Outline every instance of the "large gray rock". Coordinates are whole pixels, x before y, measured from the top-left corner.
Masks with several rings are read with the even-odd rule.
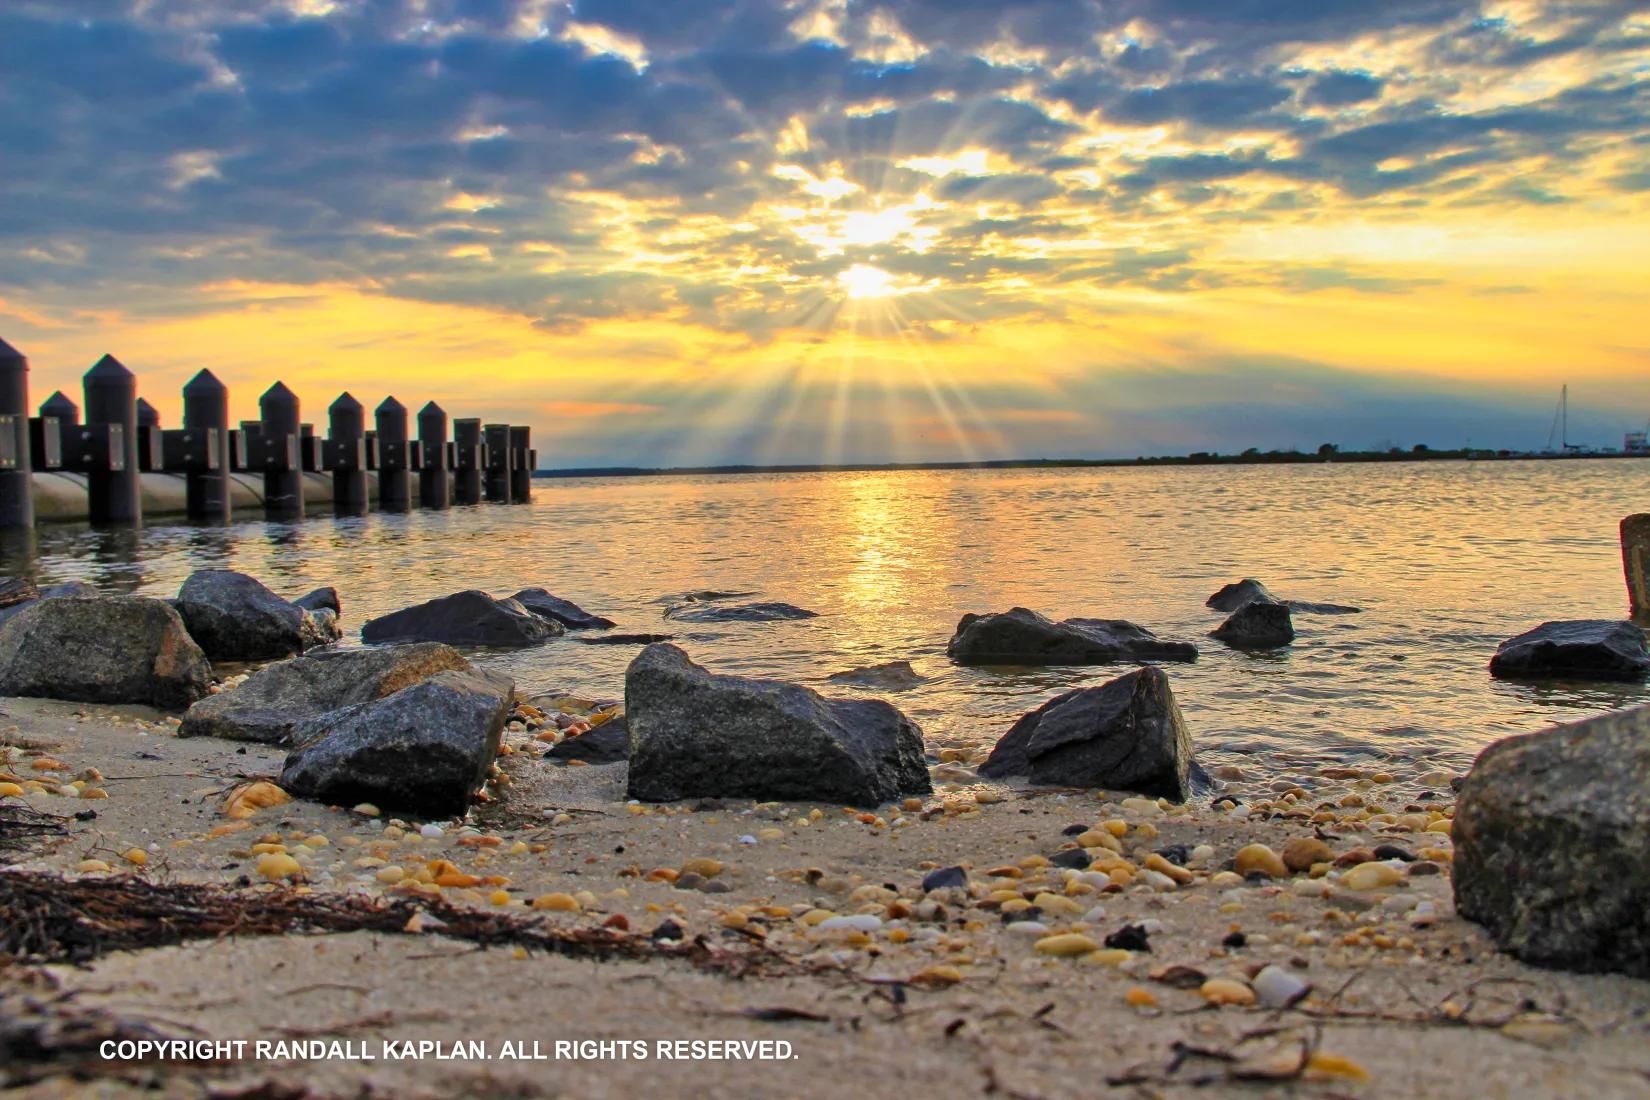
[[[466,590],[367,621],[362,628],[362,640],[369,644],[421,641],[432,641],[461,646],[522,647],[540,644],[566,632],[560,623],[534,615],[514,599],[499,600],[480,590]]]
[[[572,602],[553,595],[542,588],[527,588],[516,593],[512,598],[533,614],[558,622],[568,630],[576,630],[609,628],[615,625],[613,621],[604,617],[590,614]]]
[[[193,638],[212,661],[256,661],[288,657],[339,639],[336,615],[330,611],[314,612],[278,596],[252,576],[229,570],[198,570],[187,578],[173,603]]]
[[[1209,635],[1234,649],[1270,649],[1287,645],[1295,639],[1290,608],[1281,603],[1256,601],[1241,605],[1218,627]]]
[[[0,626],[0,695],[33,696],[99,703],[142,703],[165,709],[182,709],[208,693],[211,666],[175,611],[161,600],[130,596],[65,596],[35,601]]]
[[[382,698],[444,671],[466,671],[472,667],[455,649],[438,643],[419,643],[410,645],[353,649],[327,649],[264,667],[236,688],[203,699],[189,708],[178,731],[180,737],[206,736],[283,745],[291,743],[296,728],[306,721],[332,711]]]
[[[964,615],[947,647],[947,654],[959,663],[1012,665],[1095,664],[1128,661],[1196,661],[1198,651],[1192,644],[1162,640],[1145,628],[1127,621],[1075,618],[1056,623],[1042,615],[1020,606],[1002,614]]]
[[[1497,742],[1483,751],[1460,789],[1453,825],[1455,902],[1459,914],[1484,925],[1504,950],[1531,963],[1580,971],[1613,971],[1650,979],[1650,707],[1640,707]]]
[[[328,610],[337,618],[341,618],[341,601],[336,588],[332,586],[324,586],[313,590],[293,601],[296,606],[312,611]]]
[[[979,774],[992,778],[1026,775],[1035,784],[1127,790],[1184,802],[1189,793],[1193,750],[1191,736],[1174,699],[1166,673],[1149,665],[1097,687],[1076,689],[1058,696],[1020,718],[997,743]]]
[[[880,700],[831,700],[799,685],[713,674],[693,663],[681,649],[665,642],[648,646],[627,669],[625,712],[631,735],[629,796],[653,802],[693,797],[739,797],[812,800],[870,806],[931,790],[920,728],[891,705]]]
[[[1629,681],[1641,679],[1650,673],[1650,653],[1643,630],[1628,621],[1598,620],[1550,621],[1500,644],[1490,663],[1491,675],[1503,678]]]
[[[0,608],[0,623],[7,621],[28,608],[37,605],[40,601],[71,596],[98,596],[97,590],[88,584],[76,581],[57,585],[40,586],[32,598],[21,600]]]
[[[761,602],[732,605],[694,602],[669,608],[664,614],[668,618],[693,623],[789,621],[817,617],[817,613],[791,604],[779,602]]]
[[[427,817],[451,817],[463,814],[482,784],[497,753],[501,733],[513,701],[513,680],[473,668],[462,671],[445,671],[382,697],[305,720],[295,731],[297,747],[287,756],[279,784],[294,795],[336,805],[369,802],[387,810]]]

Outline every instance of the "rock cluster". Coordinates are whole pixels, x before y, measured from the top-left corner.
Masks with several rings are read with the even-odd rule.
[[[625,709],[632,744],[628,782],[631,797],[648,801],[668,801],[698,796],[817,800],[868,806],[931,790],[920,729],[894,707],[880,700],[831,700],[798,685],[713,674],[693,663],[681,649],[666,642],[645,648],[626,672]]]
[[[530,612],[540,617],[558,622],[567,630],[605,629],[616,625],[611,619],[589,613],[570,601],[560,598],[539,587],[521,589],[511,597]]]

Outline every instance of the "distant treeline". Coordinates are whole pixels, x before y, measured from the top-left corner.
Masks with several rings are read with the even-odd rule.
[[[1174,456],[1143,456],[1130,459],[1091,459],[1059,458],[903,463],[738,465],[690,466],[660,468],[624,466],[535,470],[534,477],[556,478],[835,472],[871,472],[916,470],[1020,469],[1106,467],[1241,465],[1326,463],[1367,463],[1465,460],[1490,461],[1647,457],[1643,455],[1614,452],[1590,452],[1543,453],[1476,448],[1434,449],[1420,443],[1409,449],[1346,451],[1333,444],[1322,444],[1316,451],[1248,449],[1240,453],[1197,452]]]

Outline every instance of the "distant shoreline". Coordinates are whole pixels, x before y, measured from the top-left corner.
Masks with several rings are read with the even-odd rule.
[[[840,472],[887,472],[937,470],[1149,467],[1170,466],[1282,465],[1340,463],[1394,463],[1448,461],[1569,461],[1591,459],[1647,459],[1650,454],[1620,452],[1544,453],[1470,449],[1472,450],[1338,451],[1328,455],[1293,451],[1222,454],[1198,452],[1182,456],[1161,456],[1126,459],[1018,459],[936,462],[817,464],[745,464],[669,467],[614,466],[610,467],[540,469],[533,471],[534,478],[572,479],[576,478]]]

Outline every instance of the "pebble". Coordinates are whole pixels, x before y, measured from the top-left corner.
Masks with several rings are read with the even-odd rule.
[[[884,924],[878,916],[867,914],[852,915],[831,917],[820,922],[815,926],[818,931],[827,932],[871,932],[879,930]]]
[[[557,892],[538,896],[531,903],[532,909],[567,912],[578,912],[581,907],[579,901],[571,895]]]
[[[1311,986],[1292,972],[1278,965],[1267,965],[1255,976],[1252,983],[1253,992],[1263,1006],[1270,1008],[1282,1008],[1290,1006],[1305,996],[1310,990]]]
[[[445,836],[445,831],[440,825],[433,823],[427,823],[420,828],[419,835],[425,839],[439,839]]]
[[[928,872],[922,880],[922,888],[925,893],[948,888],[967,888],[968,879],[966,871],[958,865],[941,868]]]
[[[722,873],[723,865],[719,861],[709,858],[694,858],[683,863],[680,869],[682,874],[696,874],[706,879],[711,879]]]
[[[375,874],[376,880],[389,886],[401,882],[407,872],[399,865],[387,865],[377,869]]]
[[[76,871],[83,873],[107,873],[112,870],[111,866],[102,859],[85,859],[76,864]]]
[[[351,809],[351,813],[364,818],[375,818],[379,816],[381,812],[376,805],[364,802],[355,806]]]
[[[1289,876],[1289,870],[1282,858],[1268,846],[1258,843],[1245,846],[1235,854],[1235,868],[1238,875],[1246,877],[1251,873],[1258,872],[1272,878],[1285,878]]]
[[[144,866],[148,861],[148,853],[141,848],[133,847],[125,851],[122,858],[133,865],[140,866]]]
[[[266,852],[259,855],[256,864],[256,873],[267,881],[278,881],[303,877],[303,868],[296,859],[287,854],[279,852]]]
[[[1099,950],[1099,945],[1088,936],[1076,933],[1067,933],[1049,936],[1038,940],[1034,948],[1037,953],[1057,957],[1075,957],[1088,954]]]
[[[1256,992],[1243,982],[1233,979],[1213,978],[1203,983],[1199,991],[1201,996],[1211,1004],[1222,1005],[1250,1005],[1256,1002]]]
[[[1328,844],[1321,840],[1314,838],[1295,838],[1286,843],[1281,854],[1282,861],[1289,870],[1295,872],[1309,871],[1314,864],[1333,862],[1334,854]]]
[[[1051,930],[1044,923],[1034,920],[1023,920],[1011,923],[1006,926],[1006,931],[1017,935],[1042,937],[1049,934]]]
[[[1363,891],[1373,890],[1396,885],[1403,880],[1403,872],[1391,864],[1384,862],[1365,862],[1354,867],[1341,877],[1341,885],[1350,890]]]

